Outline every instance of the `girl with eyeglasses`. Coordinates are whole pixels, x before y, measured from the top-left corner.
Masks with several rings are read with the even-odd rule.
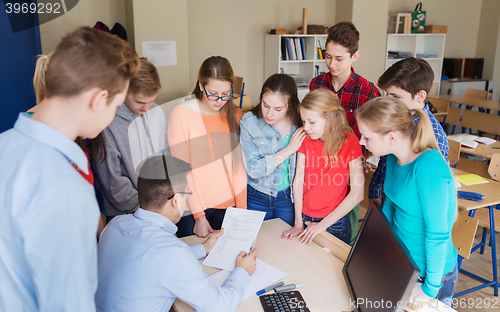
[[[253,109],[244,115],[240,124],[241,128],[241,142],[243,150],[244,161],[248,176],[247,197],[248,209],[266,212],[265,220],[279,217],[293,227],[294,217],[293,194],[291,186],[295,175],[296,153],[305,137],[305,133],[302,128],[298,107],[299,103],[296,84],[291,76],[284,74],[274,74],[265,81],[261,91],[259,104]]]
[[[177,106],[172,112],[169,119],[168,136],[169,147],[172,155],[192,165],[192,170],[188,175],[189,188],[194,194],[187,200],[190,212],[186,212],[177,225],[178,227],[177,236],[181,237],[194,234],[204,237],[221,228],[226,208],[230,207],[247,208],[247,190],[246,171],[242,161],[239,139],[240,130],[239,125],[243,112],[232,103],[233,93],[232,89],[234,78],[232,67],[226,58],[219,56],[212,56],[203,62],[198,73],[198,80],[193,92],[195,98]]]

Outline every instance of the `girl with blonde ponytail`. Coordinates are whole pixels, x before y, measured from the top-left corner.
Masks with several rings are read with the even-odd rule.
[[[300,113],[304,129],[307,135],[297,153],[296,173],[293,183],[293,189],[295,216],[295,226],[282,234],[282,239],[290,239],[295,236],[299,238],[301,243],[310,243],[315,236],[324,231],[330,233],[349,245],[351,238],[351,224],[347,214],[363,200],[364,184],[364,178],[361,147],[356,136],[348,125],[344,111],[337,96],[329,90],[323,89],[315,89],[307,94],[300,105]],[[304,223],[308,221],[313,222],[308,226]],[[349,184],[351,189],[347,195]]]
[[[361,135],[360,143],[374,154],[380,156],[387,155],[386,174],[383,188],[386,196],[382,210],[396,234],[408,249],[412,257],[420,269],[420,279],[413,289],[409,301],[423,301],[436,298],[450,305],[455,289],[458,275],[457,264],[457,253],[453,245],[451,234],[457,208],[455,184],[450,170],[439,150],[430,120],[426,113],[419,109],[411,110],[401,101],[392,97],[381,97],[366,102],[357,112],[357,120]],[[415,121],[414,114],[419,116],[419,122]]]

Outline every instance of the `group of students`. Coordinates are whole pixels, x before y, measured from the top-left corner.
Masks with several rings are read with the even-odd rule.
[[[425,60],[409,58],[396,63],[379,78],[378,85],[390,95],[382,98],[376,86],[354,72],[351,64],[358,59],[359,33],[351,22],[341,22],[330,28],[325,48],[325,59],[329,72],[312,79],[309,93],[299,102],[295,80],[286,74],[274,74],[263,83],[258,105],[245,114],[232,103],[234,75],[229,60],[216,55],[205,60],[200,67],[192,99],[176,106],[167,120],[161,107],[154,103],[161,86],[156,68],[144,58],[139,59],[127,43],[115,36],[86,27],[80,28],[65,36],[51,56],[44,77],[44,96],[32,116],[21,113],[13,129],[0,134],[0,166],[6,170],[0,178],[0,208],[4,216],[0,221],[0,278],[0,310],[136,311],[141,310],[168,311],[177,297],[201,311],[235,311],[256,264],[257,250],[240,253],[236,260],[236,268],[222,286],[214,286],[197,261],[207,255],[223,232],[222,223],[226,208],[233,207],[263,211],[266,219],[280,218],[292,227],[280,236],[287,241],[297,237],[301,243],[308,244],[324,230],[349,244],[357,232],[359,203],[363,200],[367,153],[382,157],[369,187],[370,205],[378,204],[420,269],[421,278],[412,291],[410,300],[438,299],[450,304],[457,280],[457,254],[450,238],[457,208],[454,181],[447,163],[448,144],[443,129],[431,113],[425,100],[435,75]],[[101,234],[97,222],[99,211],[94,188],[79,175],[90,175],[89,158],[95,174],[95,183],[108,224]],[[208,238],[203,244],[188,246],[178,238],[194,234]]]

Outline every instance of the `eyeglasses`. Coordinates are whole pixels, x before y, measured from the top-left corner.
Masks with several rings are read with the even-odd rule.
[[[225,95],[221,96],[208,94],[206,90],[206,88],[203,84],[203,88],[206,95],[208,99],[208,100],[213,101],[218,101],[219,99],[223,101],[227,101],[231,99],[234,95],[235,94],[231,93],[230,95]],[[232,92],[234,91],[230,91]]]
[[[193,193],[194,192],[188,191],[186,192],[179,192],[175,193],[167,199],[169,200],[172,199],[175,195],[176,194],[186,194],[188,199]]]

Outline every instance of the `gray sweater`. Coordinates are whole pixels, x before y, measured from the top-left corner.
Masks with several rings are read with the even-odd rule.
[[[154,155],[168,154],[166,119],[162,109],[155,103],[150,110],[140,117],[136,116],[124,103],[117,110],[114,120],[103,132],[107,157],[103,163],[93,159],[96,188],[101,192],[103,213],[107,216],[111,217],[122,214],[133,213],[139,206],[137,187],[138,175],[140,168],[146,159]]]

